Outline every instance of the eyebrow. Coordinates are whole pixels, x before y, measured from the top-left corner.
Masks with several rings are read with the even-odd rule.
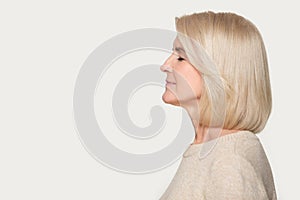
[[[174,51],[181,52],[185,53],[185,50],[182,48],[180,47],[176,47],[171,50],[175,50],[174,49],[176,50]]]

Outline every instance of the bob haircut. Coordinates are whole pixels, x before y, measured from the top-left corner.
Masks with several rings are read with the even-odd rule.
[[[208,12],[196,13],[175,18],[177,32],[194,40],[201,45],[204,50],[216,67],[223,86],[224,96],[226,104],[223,107],[224,112],[222,124],[222,128],[229,129],[248,130],[254,133],[260,132],[265,126],[271,112],[272,101],[269,74],[267,58],[266,52],[262,37],[255,25],[248,20],[236,14],[230,13],[216,13],[209,11]],[[214,125],[211,120],[212,112],[219,112],[213,109],[213,102],[218,102],[218,94],[214,95],[210,94],[218,87],[217,83],[207,71],[210,71],[209,66],[200,64],[196,62],[190,62],[200,73],[204,81],[200,101],[199,99],[200,124],[206,126]],[[179,37],[184,49],[190,51],[189,46]],[[188,59],[192,60],[190,55],[201,56],[191,50],[191,54],[187,54]]]

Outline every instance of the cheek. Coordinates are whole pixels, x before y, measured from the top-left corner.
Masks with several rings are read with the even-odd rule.
[[[199,75],[197,75],[193,77],[192,76],[190,84],[195,92],[196,92],[196,93],[198,97],[201,93],[202,88],[203,84],[203,81],[201,76]]]
[[[183,70],[179,71],[178,72],[177,76],[176,76],[178,80],[177,89],[181,91],[181,92],[185,91],[186,94],[191,93],[189,94],[195,96],[199,97],[201,93],[203,82],[202,78],[200,74],[194,67],[190,67]]]

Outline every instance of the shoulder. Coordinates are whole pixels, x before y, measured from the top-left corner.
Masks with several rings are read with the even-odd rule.
[[[250,164],[254,167],[259,164],[263,162],[267,162],[267,157],[265,153],[264,149],[258,137],[253,133],[249,131],[240,131],[242,132],[232,134],[232,135],[228,136],[222,140],[221,141],[216,153],[221,155],[216,158],[216,163],[218,162],[233,163],[237,162],[237,164]]]
[[[266,180],[272,180],[272,174],[265,173],[271,170],[268,161],[258,137],[249,135],[251,137],[241,137],[231,142],[231,148],[227,151],[223,151],[222,155],[216,157],[213,161],[209,170],[207,188],[206,187],[207,199],[268,199],[268,190],[265,186]],[[220,148],[218,154],[219,155],[222,150]]]
[[[266,193],[263,182],[260,176],[257,174],[255,169],[249,161],[243,157],[237,154],[231,154],[223,157],[215,161],[211,168],[208,181],[207,188],[207,195],[211,197],[210,199],[266,199]]]

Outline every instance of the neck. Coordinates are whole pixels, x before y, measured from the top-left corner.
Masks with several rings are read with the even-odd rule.
[[[189,104],[186,104],[181,107],[185,108],[189,115],[192,121],[195,132],[195,136],[193,144],[198,144],[203,143],[221,136],[222,136],[240,131],[236,129],[225,129],[221,127],[211,127],[205,126],[200,123],[200,113],[198,101],[195,100],[195,101]]]

